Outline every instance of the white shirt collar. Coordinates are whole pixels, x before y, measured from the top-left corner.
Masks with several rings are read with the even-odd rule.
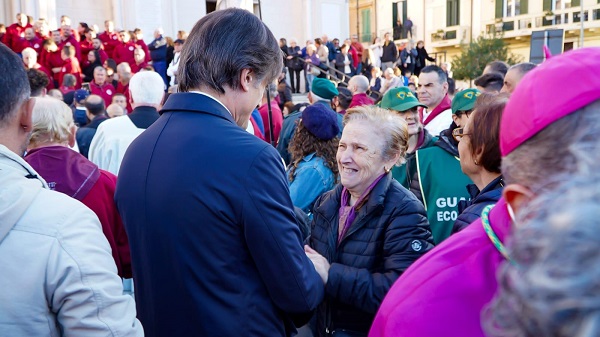
[[[198,91],[189,91],[189,93],[193,93],[203,95],[208,97],[214,100],[224,107],[230,114],[233,117],[232,113],[229,110],[224,104],[214,97],[206,93]]]

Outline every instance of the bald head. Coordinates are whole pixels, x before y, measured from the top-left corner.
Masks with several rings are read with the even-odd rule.
[[[97,116],[102,114],[105,113],[105,104],[103,98],[97,95],[89,95],[85,102],[85,107],[88,112],[89,113],[94,116]]]
[[[351,78],[348,84],[348,87],[354,95],[364,93],[369,89],[369,81],[367,77],[363,75],[356,75]]]
[[[110,118],[112,118],[124,115],[124,111],[123,107],[116,103],[111,103],[106,109],[106,111]]]

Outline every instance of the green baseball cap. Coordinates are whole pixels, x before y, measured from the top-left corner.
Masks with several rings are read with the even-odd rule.
[[[334,97],[339,95],[338,89],[335,84],[331,81],[327,79],[321,78],[315,78],[311,85],[311,91],[316,95],[324,99],[330,100]]]
[[[467,89],[457,93],[453,99],[451,105],[452,114],[456,114],[460,111],[465,111],[472,110],[477,99],[477,97],[481,95],[481,92],[477,89]]]
[[[422,107],[426,108],[425,104],[421,104],[409,88],[405,87],[391,88],[383,97],[380,103],[380,107],[383,108],[398,111],[406,111],[411,109],[415,107]]]

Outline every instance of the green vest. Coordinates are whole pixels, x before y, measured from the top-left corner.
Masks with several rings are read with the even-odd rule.
[[[395,179],[402,185],[407,189],[411,190],[410,189],[411,182],[417,170],[416,158],[416,154],[406,154],[406,162],[399,166],[394,166],[391,171],[394,179]],[[418,149],[424,149],[433,146],[438,139],[438,137],[425,136],[429,139]]]
[[[470,196],[465,186],[473,183],[461,170],[459,158],[454,156],[438,146],[433,147],[417,151],[416,155],[417,159],[417,171],[425,208],[431,228],[435,244],[438,244],[451,235],[453,225],[458,216],[458,202],[461,200],[468,200]]]

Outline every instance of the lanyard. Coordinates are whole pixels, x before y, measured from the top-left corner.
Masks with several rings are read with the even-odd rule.
[[[506,248],[500,240],[492,228],[489,218],[489,215],[494,205],[488,205],[483,211],[481,217],[483,227],[488,237],[492,242],[498,251],[503,255],[505,259],[514,264],[514,261],[510,257]]]

